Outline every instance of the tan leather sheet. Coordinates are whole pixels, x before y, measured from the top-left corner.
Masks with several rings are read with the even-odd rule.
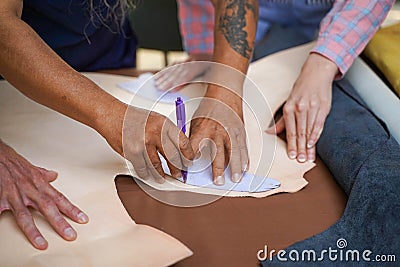
[[[49,247],[45,252],[34,249],[18,228],[11,212],[4,212],[0,217],[0,266],[50,266],[97,266],[167,266],[193,254],[187,247],[172,237],[152,227],[137,224],[129,218],[118,197],[113,179],[117,173],[126,172],[124,160],[111,149],[102,137],[91,129],[29,100],[4,81],[0,81],[0,135],[3,140],[36,165],[59,171],[58,179],[52,184],[89,215],[91,221],[84,226],[71,222],[78,233],[78,239],[73,242],[68,242],[59,237],[39,213],[34,216],[39,229],[49,242]]]

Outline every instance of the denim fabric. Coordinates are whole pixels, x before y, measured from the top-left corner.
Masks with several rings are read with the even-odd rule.
[[[290,48],[307,43],[315,39],[315,36],[311,37],[305,34],[301,30],[302,26],[284,26],[277,24],[272,24],[268,31],[258,43],[256,43],[254,50],[252,61],[255,61],[266,56],[282,50]],[[315,32],[319,29],[315,26]]]
[[[374,261],[376,255],[395,255],[396,262],[400,261],[400,240],[398,236],[400,232],[400,165],[398,157],[400,153],[400,146],[390,135],[385,125],[368,110],[347,81],[334,82],[333,93],[332,110],[326,121],[325,128],[317,147],[318,153],[349,197],[345,212],[339,221],[327,230],[306,240],[297,243],[284,250],[288,253],[294,249],[300,253],[306,250],[315,250],[319,259],[321,250],[335,249],[338,257],[335,261],[330,260],[327,254],[323,257],[323,261],[304,261],[296,262],[289,260],[283,263],[275,257],[270,261],[262,262],[263,266],[285,266],[289,265],[304,266],[378,266],[382,264],[376,261],[366,262],[362,260],[362,253],[366,250],[373,251],[368,257]],[[360,257],[360,261],[353,261],[351,254],[347,258],[351,261],[346,261],[346,253],[350,250],[358,250]],[[347,247],[338,246],[337,241],[342,238],[346,240]],[[393,261],[387,266],[396,266]],[[339,253],[343,253],[342,260]]]
[[[333,4],[334,0],[259,0],[259,18],[257,26],[256,43],[253,57],[253,61],[261,58],[273,53],[309,42],[316,38],[321,21],[330,10]]]

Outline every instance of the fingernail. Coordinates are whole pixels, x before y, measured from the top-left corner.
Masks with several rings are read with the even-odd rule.
[[[248,164],[247,163],[243,165],[242,170],[244,172],[248,171]]]
[[[76,233],[73,229],[69,227],[70,228],[68,228],[64,230],[64,234],[67,239],[71,239],[70,240],[75,238],[76,237]]]
[[[289,154],[289,158],[291,159],[295,159],[297,155],[298,154],[294,151],[290,151]]]
[[[35,238],[34,242],[40,247],[46,246],[47,242],[46,241],[43,237],[40,236]]]
[[[309,141],[307,145],[307,148],[311,148],[315,145],[314,141]]]
[[[193,166],[193,161],[188,161],[186,165],[186,167],[190,167]]]
[[[306,161],[306,158],[304,154],[299,154],[297,158],[299,162],[301,162],[302,163]]]
[[[200,158],[201,157],[201,153],[200,152],[196,154],[194,160],[196,160]],[[188,167],[189,167],[189,166],[188,165]]]
[[[155,86],[157,87],[161,86],[159,85],[164,81],[162,80],[159,79],[155,80]]]
[[[273,130],[274,130],[274,128],[276,127],[272,126],[270,127],[269,127],[264,131],[269,132]]]
[[[232,177],[232,181],[236,183],[240,182],[240,181],[242,177],[239,173],[234,173]]]
[[[159,84],[156,86],[160,89],[165,90],[168,88],[166,88],[166,84],[167,83],[163,82]]]
[[[87,223],[88,221],[89,220],[87,215],[82,212],[81,212],[76,216],[78,217],[78,221],[81,223]]]
[[[58,175],[58,172],[52,170],[48,170],[49,173],[53,174]]]
[[[217,185],[224,185],[225,181],[225,178],[222,176],[218,176],[214,179],[214,183]]]
[[[177,179],[182,177],[182,173],[180,172],[178,172],[174,174],[174,178],[178,178]]]
[[[156,182],[160,184],[163,184],[165,181],[165,179],[156,179]]]

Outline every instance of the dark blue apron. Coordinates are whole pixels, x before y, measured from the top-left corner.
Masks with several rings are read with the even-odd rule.
[[[103,23],[95,16],[94,19],[91,19],[87,1],[83,0],[24,0],[22,19],[33,28],[50,47],[70,65],[78,71],[94,71],[102,69],[109,69],[133,67],[136,65],[136,50],[137,42],[127,19],[125,21],[122,27],[116,22],[110,20]],[[95,0],[94,4],[101,12],[104,17],[108,9],[104,6],[99,6],[99,1]]]

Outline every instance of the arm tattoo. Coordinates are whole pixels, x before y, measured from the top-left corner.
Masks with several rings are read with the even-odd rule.
[[[253,13],[255,21],[258,21],[257,1],[253,0],[249,1],[243,0],[228,0],[224,7],[224,11],[222,13],[219,18],[219,22],[218,27],[223,34],[229,44],[233,49],[244,57],[250,59],[252,53],[253,47],[253,43],[249,44],[248,39],[247,41],[248,34],[244,28],[246,27],[246,13],[249,11]]]

